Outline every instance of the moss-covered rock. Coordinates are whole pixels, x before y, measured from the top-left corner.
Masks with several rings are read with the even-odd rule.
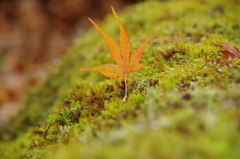
[[[90,67],[113,62],[104,41],[93,27],[78,39],[63,59],[60,66],[53,71],[48,79],[42,82],[30,92],[18,116],[1,132],[0,155],[4,158],[144,158],[214,158],[223,159],[227,158],[236,159],[240,158],[240,71],[240,59],[230,59],[226,61],[222,60],[219,52],[222,48],[214,44],[215,41],[229,43],[236,46],[240,43],[240,28],[239,17],[240,3],[236,1],[215,0],[211,1],[200,0],[196,1],[174,0],[170,1],[147,1],[130,7],[119,15],[130,37],[133,50],[139,47],[149,36],[153,37],[146,48],[142,63],[148,64],[140,71],[129,74],[129,96],[127,102],[123,102],[124,88],[122,79],[109,79],[99,74],[80,71],[80,68]],[[103,30],[118,38],[118,23],[110,14],[100,26]]]

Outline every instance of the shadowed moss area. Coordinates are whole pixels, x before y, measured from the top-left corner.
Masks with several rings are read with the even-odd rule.
[[[80,71],[81,68],[96,66],[106,63],[114,63],[101,36],[93,27],[80,37],[70,49],[67,55],[63,58],[60,66],[53,70],[50,77],[31,90],[19,114],[1,133],[0,154],[1,158],[141,158],[195,158],[239,159],[240,153],[240,62],[240,58],[225,60],[221,59],[222,55],[217,51],[224,49],[214,44],[216,42],[224,42],[239,47],[240,39],[240,28],[239,17],[240,3],[236,1],[215,0],[211,1],[199,0],[195,1],[175,0],[162,2],[156,1],[147,1],[128,8],[122,13],[118,14],[131,39],[132,50],[138,48],[147,38],[153,37],[146,48],[142,63],[147,64],[142,70],[129,74],[128,84],[129,88],[129,94],[127,102],[122,101],[124,94],[124,82],[120,79],[109,79],[97,73]],[[118,25],[113,15],[109,15],[104,22],[98,22],[99,26],[105,31],[114,37],[118,37]]]

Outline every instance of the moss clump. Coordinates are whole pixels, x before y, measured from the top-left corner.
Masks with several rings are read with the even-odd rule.
[[[119,15],[130,37],[133,50],[137,48],[151,35],[152,39],[146,49],[142,62],[148,65],[141,70],[129,75],[129,98],[127,102],[123,103],[124,86],[122,81],[110,79],[96,73],[90,73],[78,70],[85,67],[96,66],[105,63],[111,63],[112,60],[103,39],[100,35],[96,35],[97,31],[91,29],[71,47],[68,54],[63,58],[61,66],[53,71],[51,76],[36,88],[31,91],[22,109],[23,114],[15,119],[1,135],[2,141],[0,145],[2,158],[54,158],[94,158],[218,158],[223,159],[228,158],[237,159],[240,155],[240,139],[239,135],[240,127],[240,97],[240,76],[239,69],[240,59],[221,61],[221,55],[218,51],[221,47],[214,45],[216,41],[229,43],[236,46],[240,43],[240,34],[237,13],[240,9],[239,2],[222,0],[206,1],[201,0],[192,2],[180,0],[162,2],[154,1],[147,1],[128,8],[124,13]],[[118,26],[112,15],[109,15],[101,28],[117,38]],[[22,129],[28,129],[27,133],[18,133]]]

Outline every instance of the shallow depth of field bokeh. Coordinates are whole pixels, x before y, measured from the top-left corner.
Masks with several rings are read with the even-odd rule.
[[[105,6],[102,11],[111,13],[100,19],[103,15],[93,14],[96,8],[88,12],[82,18],[71,24],[76,28],[68,32],[69,40],[65,47],[58,50],[63,53],[49,54],[52,43],[53,47],[63,46],[65,42],[55,44],[57,32],[62,33],[61,29],[65,30],[67,21],[65,17],[56,22],[56,26],[47,28],[51,28],[42,42],[45,49],[48,53],[42,55],[37,51],[23,59],[24,62],[13,65],[16,71],[28,72],[28,82],[33,86],[28,90],[20,108],[4,127],[0,127],[0,158],[39,158],[76,159],[83,158],[94,159],[98,158],[111,159],[133,158],[144,159],[152,158],[181,159],[191,158],[196,159],[239,159],[240,153],[240,71],[240,57],[238,49],[240,42],[240,25],[239,20],[240,0],[158,0],[147,0],[125,7],[121,1],[103,1],[116,3]],[[146,46],[141,63],[147,65],[140,70],[129,73],[127,81],[128,89],[127,101],[123,101],[125,89],[125,81],[120,78],[112,79],[95,72],[87,72],[80,69],[102,65],[108,63],[115,63],[103,38],[86,18],[91,17],[101,29],[119,41],[119,25],[111,12],[111,5],[113,5],[130,39],[132,51],[138,48],[151,36],[151,39]],[[60,13],[58,1],[51,1],[47,6],[48,12]],[[14,97],[15,91],[3,91],[6,106]],[[226,56],[225,43],[235,50],[236,56]],[[38,46],[35,40],[30,40],[23,45],[29,47]],[[4,58],[1,68],[7,68],[6,58],[8,54],[3,52]],[[20,24],[30,24],[31,28],[38,25],[22,20]],[[24,19],[30,19],[35,14],[27,14]],[[33,3],[23,3],[25,7]],[[56,27],[59,22],[64,27]],[[30,35],[30,30],[23,29]],[[44,43],[55,39],[49,44]],[[73,8],[77,5],[71,3]],[[35,21],[39,24],[46,23]],[[119,46],[115,41],[114,46]],[[34,12],[40,11],[34,8]],[[56,21],[50,20],[50,24]]]
[[[101,19],[110,12],[109,7],[111,5],[115,5],[117,10],[121,10],[126,6],[138,2],[138,0],[57,0],[1,0],[0,3],[0,126],[6,122],[9,116],[14,114],[17,111],[21,101],[29,87],[29,86],[33,86],[40,80],[47,76],[50,68],[60,65],[61,61],[61,55],[66,52],[68,46],[72,44],[77,33],[86,30],[90,25],[86,17]]]

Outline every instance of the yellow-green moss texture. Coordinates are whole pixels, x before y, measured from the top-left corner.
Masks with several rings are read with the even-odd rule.
[[[198,0],[194,1],[178,0],[169,1],[147,1],[128,8],[119,15],[130,37],[133,50],[139,47],[147,38],[152,37],[145,51],[142,63],[147,64],[142,70],[129,75],[129,96],[127,102],[123,102],[124,88],[123,82],[119,79],[108,79],[100,74],[80,71],[80,68],[90,67],[113,62],[103,39],[99,33],[93,28],[79,38],[62,60],[61,66],[52,71],[52,75],[31,92],[22,109],[22,116],[17,116],[3,133],[0,154],[5,158],[130,158],[155,158],[182,159],[189,158],[194,159],[209,158],[226,159],[224,158],[239,159],[240,153],[240,58],[221,62],[221,54],[217,51],[224,48],[217,46],[213,42],[224,42],[239,47],[240,41],[240,24],[239,20],[240,2],[232,0]],[[103,30],[117,38],[118,34],[118,24],[110,14],[103,23],[98,22]],[[24,128],[29,130],[26,134],[16,132]],[[214,63],[217,58],[220,63]]]

